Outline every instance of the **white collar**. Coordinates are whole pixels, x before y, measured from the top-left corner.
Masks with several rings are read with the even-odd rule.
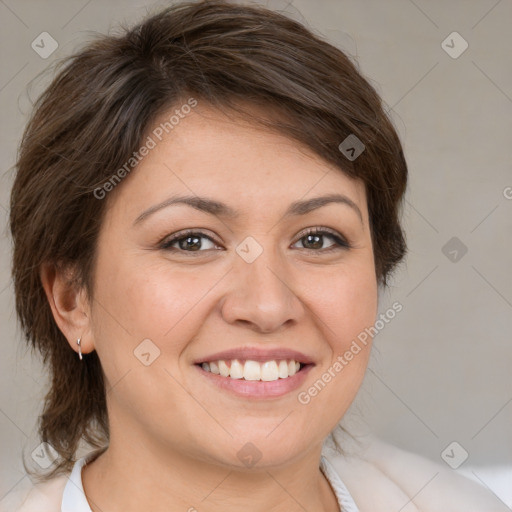
[[[96,454],[93,452],[77,460],[74,465],[63,492],[63,496],[61,508],[61,512],[92,512],[86,498],[83,487],[81,475],[83,466],[89,462]],[[360,512],[349,492],[336,471],[326,457],[322,454],[320,462],[320,468],[329,482],[337,498],[340,509],[344,512]]]
[[[86,498],[82,482],[81,474],[83,466],[91,460],[95,454],[93,452],[77,460],[74,465],[65,487],[64,489],[61,507],[61,512],[92,512]]]

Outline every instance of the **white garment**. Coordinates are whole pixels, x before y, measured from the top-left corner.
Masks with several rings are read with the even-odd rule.
[[[453,471],[446,465],[439,464],[370,437],[365,443],[359,438],[360,446],[351,446],[347,443],[342,444],[345,451],[343,456],[324,445],[320,462],[320,468],[329,482],[336,496],[342,512],[388,512],[392,511],[411,512],[510,512],[509,508],[487,489]],[[71,474],[58,476],[43,483],[32,485],[27,477],[0,501],[0,512],[91,512],[83,491],[81,476],[82,467],[93,453],[75,461]]]
[[[81,476],[82,467],[87,463],[90,456],[85,456],[75,462],[74,466],[64,489],[61,508],[61,512],[91,512],[90,508],[84,493]],[[328,480],[332,488],[336,495],[340,509],[344,512],[359,512],[357,507],[345,486],[332,466],[324,456],[321,456],[320,468]]]

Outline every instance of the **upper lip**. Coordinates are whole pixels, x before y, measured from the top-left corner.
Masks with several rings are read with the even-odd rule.
[[[307,364],[315,363],[312,358],[298,351],[283,348],[267,349],[263,349],[255,347],[246,347],[244,348],[237,348],[221,351],[195,360],[193,364],[199,364],[204,362],[208,362],[222,360],[232,360],[236,359],[241,360],[252,360],[261,362],[273,360],[294,360],[300,363]]]

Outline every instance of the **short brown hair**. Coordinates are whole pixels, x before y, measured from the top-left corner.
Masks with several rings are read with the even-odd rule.
[[[367,197],[376,273],[379,284],[386,286],[388,276],[405,254],[406,246],[399,218],[407,179],[407,168],[399,138],[382,105],[380,97],[347,56],[296,21],[262,7],[233,4],[223,1],[201,1],[175,4],[118,35],[100,36],[62,62],[60,71],[36,103],[21,142],[11,198],[10,225],[14,244],[13,273],[17,314],[27,342],[40,351],[53,379],[39,421],[40,440],[50,443],[62,458],[44,479],[70,470],[81,439],[98,448],[106,448],[109,438],[106,395],[101,364],[95,351],[79,360],[55,322],[39,276],[42,264],[74,269],[74,282],[93,297],[94,269],[98,235],[111,194],[101,201],[94,194],[132,155],[155,119],[190,96],[211,105],[251,117],[243,105],[260,105],[270,116],[257,122],[294,139],[348,175],[364,181]],[[364,151],[355,159],[348,158],[338,147],[350,135],[364,143]]]

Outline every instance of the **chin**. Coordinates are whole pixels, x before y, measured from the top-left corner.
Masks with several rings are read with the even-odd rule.
[[[279,427],[275,428],[280,422],[274,424],[275,431],[264,428],[259,433],[252,430],[252,435],[236,436],[226,442],[215,458],[219,463],[238,468],[259,469],[277,467],[287,464],[305,452],[310,444],[304,439],[298,437],[300,429],[288,432],[284,430],[279,431]]]

